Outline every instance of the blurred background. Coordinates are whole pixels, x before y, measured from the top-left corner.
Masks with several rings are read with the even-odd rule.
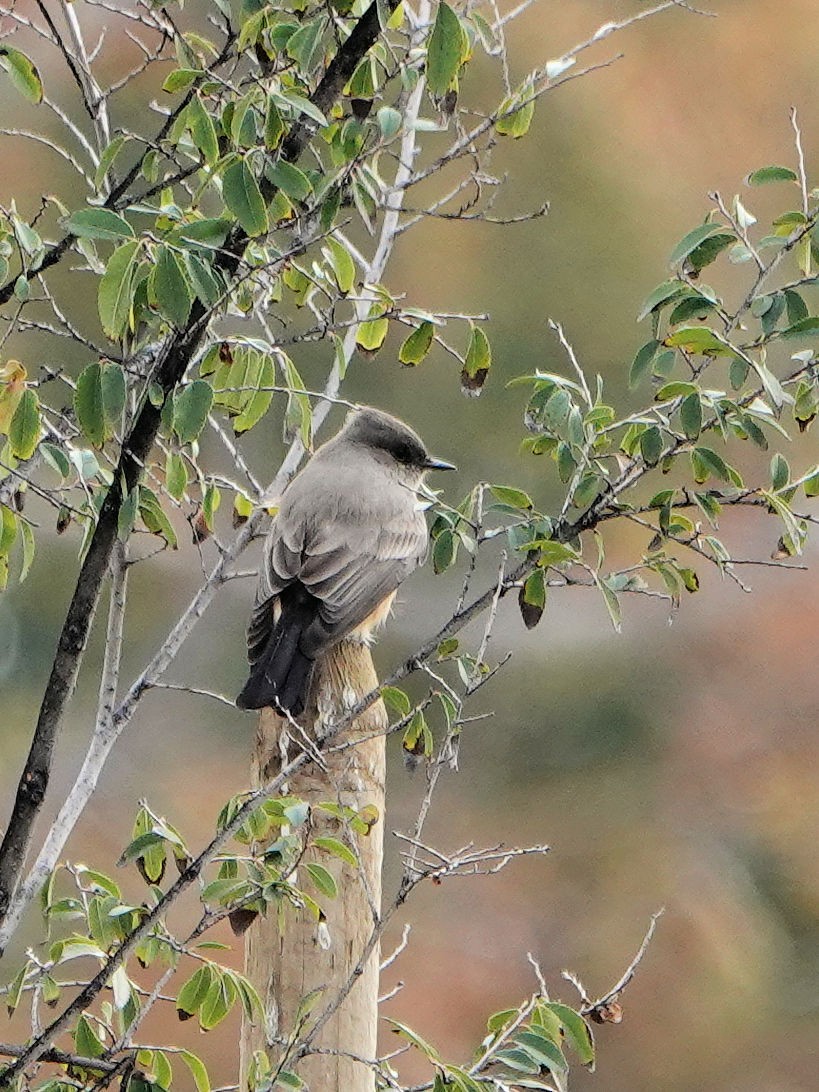
[[[502,604],[489,655],[514,657],[485,689],[475,710],[496,712],[464,734],[459,773],[444,776],[425,835],[436,846],[550,843],[550,855],[512,865],[500,875],[418,889],[384,947],[411,921],[410,947],[386,973],[384,990],[406,983],[386,1010],[432,1040],[450,1061],[469,1058],[490,1013],[516,1004],[536,986],[525,953],[537,957],[555,997],[577,1001],[559,970],[571,967],[595,998],[617,981],[637,948],[653,911],[665,907],[653,944],[624,998],[625,1021],[598,1029],[599,1075],[573,1075],[573,1088],[805,1092],[816,1087],[818,982],[819,674],[816,669],[819,551],[814,543],[805,558],[812,570],[743,569],[751,595],[699,565],[702,587],[669,622],[667,605],[637,597],[626,602],[623,634],[613,633],[599,595],[574,588],[552,593],[540,627],[525,633],[513,601]],[[353,361],[345,394],[397,412],[417,426],[434,452],[459,464],[459,475],[445,480],[446,498],[456,502],[479,479],[527,487],[546,510],[559,499],[552,464],[518,456],[525,391],[504,384],[522,372],[566,367],[546,319],[560,320],[589,374],[602,373],[619,408],[642,405],[649,393],[626,391],[627,365],[649,333],[634,323],[642,299],[667,274],[670,249],[709,209],[707,192],[737,193],[761,220],[798,204],[782,187],[750,192],[741,183],[747,172],[769,163],[796,164],[788,108],[798,107],[809,171],[817,164],[819,41],[815,0],[713,0],[714,19],[674,11],[642,22],[585,55],[596,62],[624,53],[618,62],[545,96],[526,140],[500,143],[493,168],[512,177],[497,210],[510,215],[550,201],[548,217],[512,227],[428,221],[402,239],[385,283],[417,306],[488,313],[496,365],[481,399],[464,401],[451,360],[433,355],[417,370],[400,368],[392,341],[375,359]],[[225,798],[247,785],[254,718],[193,696],[163,692],[148,696],[115,753],[72,844],[71,856],[109,871],[128,838],[138,802],[144,796],[197,846],[203,843]],[[73,581],[78,537],[43,535],[32,576],[0,599],[0,791],[5,815],[15,788]],[[641,5],[623,0],[542,0],[508,29],[513,81]],[[203,566],[192,546],[133,572],[124,679],[137,672],[198,584]],[[196,631],[170,673],[170,681],[236,692],[243,679],[245,626],[253,582],[235,580]],[[450,614],[461,577],[436,578],[426,570],[402,588],[402,604],[375,654],[384,675]],[[70,175],[46,148],[4,137],[0,197],[31,216],[45,187],[61,193]],[[52,799],[71,782],[91,728],[101,647],[99,624],[60,748]],[[387,830],[409,828],[423,793],[424,776],[404,771],[397,741],[390,742]],[[727,515],[721,530],[738,557],[769,557],[780,533],[773,520]],[[284,449],[271,421],[249,447],[260,474],[267,477]],[[735,300],[749,273],[723,264],[708,281]],[[293,353],[309,385],[328,365],[325,347]],[[228,1021],[213,1076],[229,1082],[236,1025]],[[55,347],[32,335],[6,351],[32,363]],[[3,83],[0,119],[8,127],[28,108]],[[645,543],[611,529],[613,553],[632,557]],[[210,1059],[219,1053],[186,1024],[179,1037]],[[464,80],[462,102],[481,100],[481,67]],[[397,845],[388,838],[387,896],[398,879]],[[816,436],[808,432],[792,461],[816,460]],[[42,73],[51,88],[67,80],[62,67]],[[110,76],[119,62],[113,47],[102,58]],[[34,925],[4,970],[37,935]],[[124,885],[140,891],[136,876],[116,874]]]

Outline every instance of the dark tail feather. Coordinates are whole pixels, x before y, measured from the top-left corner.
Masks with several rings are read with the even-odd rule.
[[[317,616],[318,601],[298,583],[285,590],[280,597],[281,615],[272,630],[264,650],[252,668],[249,678],[236,700],[236,706],[244,709],[277,708],[296,717],[303,711],[311,681],[314,661],[299,650],[299,643],[303,632]]]

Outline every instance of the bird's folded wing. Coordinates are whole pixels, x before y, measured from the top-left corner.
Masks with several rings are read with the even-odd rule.
[[[276,620],[274,611],[276,599],[281,592],[298,577],[302,561],[302,544],[296,541],[291,526],[275,517],[266,542],[264,563],[261,568],[254,607],[247,632],[248,659],[251,665],[255,665],[264,650]]]
[[[408,516],[404,512],[379,526],[368,522],[336,521],[317,527],[298,551],[296,542],[289,541],[286,522],[281,526],[273,525],[254,610],[248,631],[248,654],[251,664],[255,663],[264,648],[275,621],[274,600],[286,586],[297,579],[319,602],[318,616],[302,638],[302,650],[306,655],[315,656],[356,628],[423,561],[427,546],[427,529],[421,512]]]
[[[315,655],[353,630],[370,615],[385,598],[394,592],[406,577],[420,564],[426,554],[427,534],[423,517],[419,513],[416,519],[399,518],[379,527],[347,524],[340,542],[338,524],[333,529],[332,544],[319,541],[310,545],[299,578],[307,590],[320,601],[318,616],[305,635],[305,654]]]

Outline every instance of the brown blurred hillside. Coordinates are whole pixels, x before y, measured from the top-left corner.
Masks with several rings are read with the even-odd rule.
[[[753,595],[705,570],[699,595],[688,597],[669,627],[666,606],[628,601],[623,636],[613,633],[599,597],[577,588],[554,592],[540,627],[525,634],[513,603],[504,603],[490,649],[495,658],[513,648],[514,658],[481,695],[481,708],[496,712],[464,735],[459,774],[445,777],[426,835],[434,845],[550,843],[552,853],[493,876],[418,890],[391,936],[397,942],[404,920],[413,925],[410,946],[386,975],[384,990],[407,983],[385,1010],[436,1043],[447,1059],[467,1058],[483,1036],[485,1016],[518,1002],[534,985],[525,952],[536,955],[557,998],[576,1000],[559,970],[569,966],[596,997],[618,979],[639,944],[652,912],[665,906],[653,946],[624,998],[625,1022],[598,1030],[599,1074],[574,1077],[576,1092],[808,1092],[815,1088],[819,1045],[819,671],[819,549],[814,541],[805,559],[810,571],[743,570]],[[480,401],[464,402],[450,362],[432,356],[419,370],[400,369],[391,348],[351,368],[346,396],[373,402],[412,420],[436,452],[460,464],[459,480],[445,483],[456,501],[480,477],[516,482],[547,502],[552,495],[540,462],[519,460],[523,393],[504,389],[506,381],[537,366],[564,367],[546,318],[559,319],[590,374],[600,371],[625,406],[627,365],[648,334],[633,322],[642,299],[664,277],[673,244],[709,209],[706,193],[717,188],[730,199],[757,166],[795,161],[788,109],[798,107],[810,175],[819,168],[819,11],[815,0],[713,0],[714,19],[672,11],[595,47],[589,61],[626,54],[613,65],[545,96],[528,139],[499,147],[494,169],[513,175],[501,211],[511,214],[550,201],[546,218],[508,228],[429,221],[400,247],[386,283],[420,306],[490,312],[496,371]],[[185,695],[150,695],[110,763],[71,853],[109,870],[127,840],[139,798],[146,797],[198,846],[207,838],[223,800],[246,785],[253,718]],[[28,583],[0,599],[1,792],[11,799],[70,590],[68,580],[78,542],[60,540],[43,549]],[[509,34],[516,78],[641,5],[624,0],[540,0]],[[206,684],[235,694],[244,670],[244,625],[252,595],[250,581],[235,581],[172,669],[172,681]],[[197,584],[200,562],[190,547],[134,576],[125,678],[138,669]],[[444,597],[459,587],[424,571],[402,589],[402,602],[375,658],[384,673],[447,615]],[[31,210],[55,165],[45,149],[3,137],[0,201]],[[101,636],[97,632],[61,753],[56,793],[80,762],[94,705]],[[407,775],[393,742],[388,830],[407,828],[424,790],[423,774]],[[769,556],[779,533],[772,520],[734,520],[724,519],[725,538],[741,555]],[[230,1082],[236,1027],[212,1034],[225,1056],[213,1079]],[[749,207],[761,217],[782,208],[782,193],[746,191]],[[282,449],[272,431],[251,448],[262,475]],[[318,376],[327,354],[314,347],[298,364]],[[187,1025],[179,1036],[213,1058],[215,1050]],[[387,893],[397,880],[397,848],[388,839]],[[18,108],[2,90],[0,125]],[[426,1072],[407,1057],[401,1071],[421,1079]],[[36,358],[34,339],[8,354]],[[817,449],[815,430],[801,442],[802,457]],[[727,292],[736,291],[741,272],[726,274]]]

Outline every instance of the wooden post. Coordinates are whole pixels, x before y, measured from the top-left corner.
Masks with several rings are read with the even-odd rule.
[[[380,913],[383,850],[386,712],[381,700],[370,707],[339,740],[376,735],[353,748],[326,756],[326,771],[313,764],[292,779],[287,792],[311,805],[328,800],[359,810],[368,804],[377,807],[378,820],[367,835],[357,837],[360,870],[322,853],[319,861],[333,873],[339,889],[336,900],[318,896],[327,918],[320,926],[311,914],[288,906],[282,920],[274,913],[256,919],[246,934],[245,969],[266,1007],[266,1026],[243,1025],[241,1045],[241,1092],[247,1088],[248,1067],[254,1051],[263,1049],[273,1061],[280,1053],[279,1043],[291,1034],[302,999],[317,988],[323,991],[313,1011],[314,1016],[333,999],[354,970],[374,927],[373,908]],[[377,1015],[379,952],[377,945],[349,994],[312,1045],[330,1053],[312,1054],[290,1066],[316,1092],[374,1092],[374,1070],[349,1056],[374,1060],[377,1052]],[[331,650],[318,665],[312,705],[318,705],[324,720],[336,720],[360,698],[379,685],[367,646],[345,640]],[[256,784],[266,783],[280,767],[279,738],[286,723],[269,708],[260,713],[252,772]],[[341,823],[326,812],[312,811],[310,838],[327,833],[343,839]],[[297,880],[315,895],[302,873]],[[309,716],[306,729],[313,738]],[[315,850],[306,859],[319,859]]]

